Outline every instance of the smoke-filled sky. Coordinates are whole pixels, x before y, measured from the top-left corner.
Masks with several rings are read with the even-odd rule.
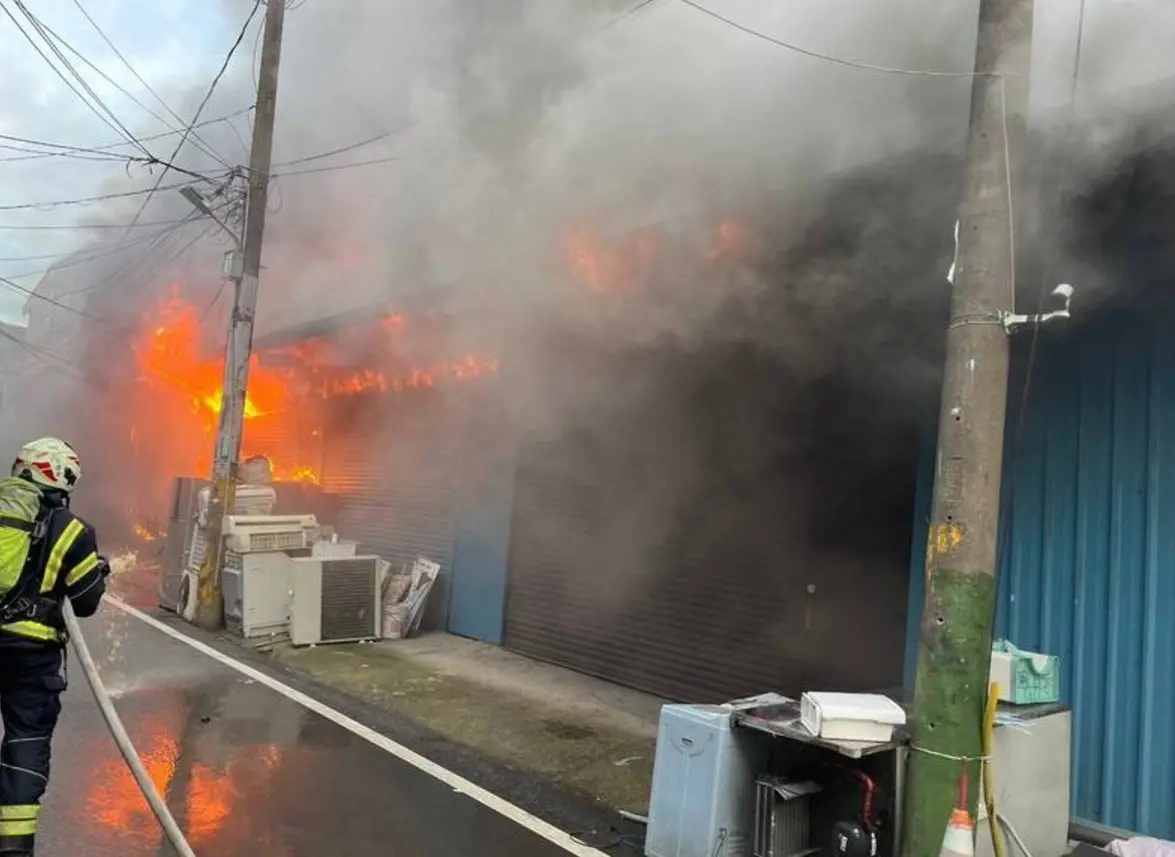
[[[389,132],[393,136],[337,156],[289,166],[286,172],[399,156],[399,160],[347,170],[303,173],[279,179],[266,254],[269,282],[281,281],[282,301],[263,297],[263,312],[274,325],[322,314],[323,283],[330,283],[332,307],[382,296],[399,279],[443,284],[491,280],[493,288],[541,288],[536,247],[550,245],[537,231],[569,218],[591,216],[614,230],[669,219],[766,189],[784,196],[798,183],[932,141],[948,148],[965,133],[967,82],[876,74],[792,54],[673,0],[659,0],[601,30],[634,3],[557,0],[465,3],[454,0],[304,0],[288,12],[275,159],[279,165]],[[943,4],[934,0],[854,0],[833,4],[816,0],[705,0],[707,8],[775,37],[828,53],[880,65],[965,71],[972,63],[976,3]],[[140,74],[185,119],[191,115],[251,7],[250,0],[197,3],[91,0],[84,5]],[[1175,7],[1160,0],[1088,0],[1081,85],[1088,91],[1108,91],[1173,74],[1175,59],[1165,47],[1175,33]],[[117,142],[115,134],[81,103],[5,17],[0,19],[0,52],[6,83],[0,133],[87,147]],[[68,206],[0,211],[0,273],[31,289],[58,253],[123,239],[117,228],[88,233],[69,228],[85,217],[116,225],[130,220],[140,196],[100,208]],[[143,187],[152,178],[142,166],[68,158],[1,161],[0,206],[17,206]],[[1053,104],[1067,96],[1077,29],[1076,2],[1037,0],[1033,101]],[[73,2],[29,6],[70,45],[155,111],[168,115],[103,42]],[[250,104],[259,20],[255,20],[203,117],[206,121],[238,112]],[[79,69],[121,120],[143,138],[170,130],[76,59]],[[243,161],[248,115],[203,128],[203,136],[230,164]],[[187,212],[172,190],[142,219],[149,224]],[[18,319],[24,295],[0,292],[0,318]],[[175,136],[147,142],[154,154],[169,156]],[[183,163],[209,170],[218,166],[190,149]],[[2,159],[28,154],[2,149]]]
[[[656,0],[619,19],[634,0],[293,0],[287,18],[258,325],[261,333],[416,291],[473,296],[478,312],[455,313],[501,347],[509,418],[537,441],[527,467],[602,473],[618,484],[583,559],[619,570],[610,620],[638,622],[618,607],[632,587],[650,585],[672,565],[657,553],[685,527],[690,555],[726,558],[737,547],[747,576],[786,562],[785,588],[835,567],[882,568],[870,584],[892,617],[903,615],[915,422],[934,391],[955,191],[968,111],[969,79],[885,74],[798,55],[676,0]],[[155,179],[139,165],[54,158],[0,163],[0,226],[99,225],[89,230],[0,229],[0,258],[121,249],[132,257],[163,241],[142,277],[110,276],[120,255],[58,269],[54,290],[113,298],[81,305],[105,317],[134,311],[176,272],[168,260],[208,224],[174,225],[191,210],[173,187],[162,192],[124,235],[143,198],[129,195],[91,206],[3,210],[4,206],[142,191]],[[974,58],[977,0],[690,0],[732,21],[816,51],[879,66],[966,73]],[[254,0],[187,2],[80,0],[172,108],[191,118]],[[1168,0],[1088,0],[1081,93],[1103,95],[1175,73],[1175,5]],[[92,147],[117,141],[0,16],[0,57],[7,70],[0,133]],[[201,141],[232,165],[245,161],[259,22],[254,20],[201,118],[200,137],[176,160],[217,182],[225,167],[196,148]],[[580,226],[607,244],[652,224],[658,256],[644,287],[652,299],[607,302],[571,281],[565,244]],[[1032,107],[1039,112],[1066,102],[1077,32],[1076,0],[1037,0]],[[75,2],[25,4],[144,103],[159,107],[82,18]],[[50,350],[87,364],[89,376],[126,381],[127,342],[105,330],[78,338],[90,351]],[[216,289],[220,244],[197,243],[182,277],[203,304]],[[87,74],[109,105],[141,138],[170,130],[108,85]],[[709,253],[718,222],[727,216],[745,228],[749,251],[717,259]],[[728,630],[756,651],[773,652],[782,619],[770,615],[761,628]],[[0,261],[0,272],[32,289],[53,258]],[[103,424],[86,439],[126,437],[125,414],[96,400]],[[369,437],[367,466],[384,468],[401,438]],[[579,452],[541,455],[542,439],[581,431]],[[554,512],[530,522],[558,542],[575,537]],[[0,316],[17,316],[24,297],[1,292]],[[147,141],[154,154],[169,158],[175,136]],[[92,456],[123,477],[121,456]],[[703,596],[715,578],[704,574],[691,582]],[[893,653],[900,651],[901,621],[893,621]],[[836,625],[865,626],[843,614]]]

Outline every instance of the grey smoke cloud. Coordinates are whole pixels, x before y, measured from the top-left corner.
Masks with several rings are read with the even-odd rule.
[[[279,173],[396,156],[390,163],[277,178],[265,249],[261,312],[262,332],[413,292],[456,291],[482,309],[463,318],[471,338],[494,338],[509,353],[508,410],[528,439],[582,432],[579,455],[622,487],[583,549],[583,561],[611,577],[599,589],[602,621],[638,621],[627,612],[634,593],[659,584],[669,562],[679,586],[712,586],[666,558],[667,545],[715,561],[738,557],[732,579],[767,568],[806,569],[834,580],[865,567],[877,609],[901,611],[917,424],[934,403],[961,142],[966,131],[968,81],[877,74],[788,53],[670,0],[662,0],[600,32],[626,4],[540,0],[410,3],[405,0],[308,1],[288,14],[274,162],[283,164],[381,133],[389,139],[334,158],[277,167]],[[975,5],[916,0],[762,4],[746,0],[709,0],[707,5],[735,20],[836,56],[910,69],[968,70],[974,57]],[[662,251],[647,286],[657,299],[612,300],[591,294],[568,270],[564,240],[581,223],[607,243],[652,225]],[[1122,9],[1092,2],[1083,79],[1093,92],[1164,72],[1140,25],[1110,22],[1144,13],[1168,20],[1157,2]],[[1065,101],[1074,23],[1071,4],[1040,0],[1034,97],[1041,110]],[[707,257],[718,220],[731,215],[748,229],[748,251],[736,261],[716,265]],[[229,75],[205,115],[226,114],[252,101],[249,73]],[[183,271],[193,288],[216,289],[218,248],[205,246]],[[726,629],[752,646],[774,646],[781,631],[774,620],[758,628]],[[188,211],[174,191],[153,205],[144,219],[168,219]],[[1110,141],[1082,169],[1092,176],[1109,171],[1122,150]],[[536,454],[526,466],[571,478],[568,457]],[[220,151],[243,157],[232,131],[215,125],[205,135]],[[583,540],[555,518],[545,523],[552,542]],[[111,223],[127,220],[137,199],[104,210]],[[206,85],[196,80],[182,98],[190,113]],[[246,0],[223,0],[235,21],[245,17]],[[212,166],[189,152],[185,165]],[[870,616],[844,619],[864,628]],[[763,599],[792,597],[781,588]]]

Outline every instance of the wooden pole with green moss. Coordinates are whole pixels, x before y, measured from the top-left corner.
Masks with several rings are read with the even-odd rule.
[[[911,736],[912,741],[903,815],[902,857],[937,857],[956,796],[960,772],[967,767],[972,813],[978,796],[978,761],[981,754],[981,729],[986,698],[994,613],[1000,490],[1008,384],[1009,343],[1002,319],[1014,309],[1014,204],[1017,155],[1023,146],[1031,48],[1033,0],[980,0],[964,191],[959,217],[958,243],[945,362],[931,521],[926,554],[925,604],[921,621]]]

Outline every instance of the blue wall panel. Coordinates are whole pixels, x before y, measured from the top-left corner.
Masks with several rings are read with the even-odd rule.
[[[456,635],[493,644],[501,644],[504,626],[511,525],[514,501],[514,488],[517,454],[515,433],[505,416],[497,385],[488,383],[476,391],[470,391],[463,400],[462,431],[464,450],[460,464],[455,514],[453,562],[447,630]]]
[[[997,631],[1022,647],[1058,654],[1062,664],[1062,693],[1074,712],[1073,769],[1073,814],[1080,819],[1175,839],[1175,336],[1144,320],[1118,317],[1059,339],[1042,338],[1034,364],[1027,407],[1020,422],[1025,353],[1017,353],[1010,402],[1004,493]],[[911,607],[906,681],[912,684],[917,626],[923,600],[923,562],[933,464],[933,436],[929,438],[920,481],[910,585]]]

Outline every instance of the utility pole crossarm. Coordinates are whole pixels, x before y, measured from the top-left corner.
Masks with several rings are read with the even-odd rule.
[[[256,115],[251,145],[241,274],[236,280],[235,298],[226,351],[226,367],[221,411],[214,460],[215,493],[207,528],[207,560],[199,573],[197,625],[215,631],[223,625],[223,605],[220,583],[220,570],[223,552],[222,533],[223,516],[233,508],[236,464],[240,454],[261,260],[270,175],[285,2],[267,2],[257,93]]]
[[[974,808],[995,609],[998,526],[1009,364],[1009,339],[1003,320],[1014,310],[1014,197],[1012,179],[1023,140],[1031,50],[1033,0],[981,0],[967,148],[965,187],[960,213],[958,257],[947,336],[930,533],[926,550],[925,605],[921,620],[909,771],[905,800],[903,857],[937,857],[962,773],[967,771]]]

